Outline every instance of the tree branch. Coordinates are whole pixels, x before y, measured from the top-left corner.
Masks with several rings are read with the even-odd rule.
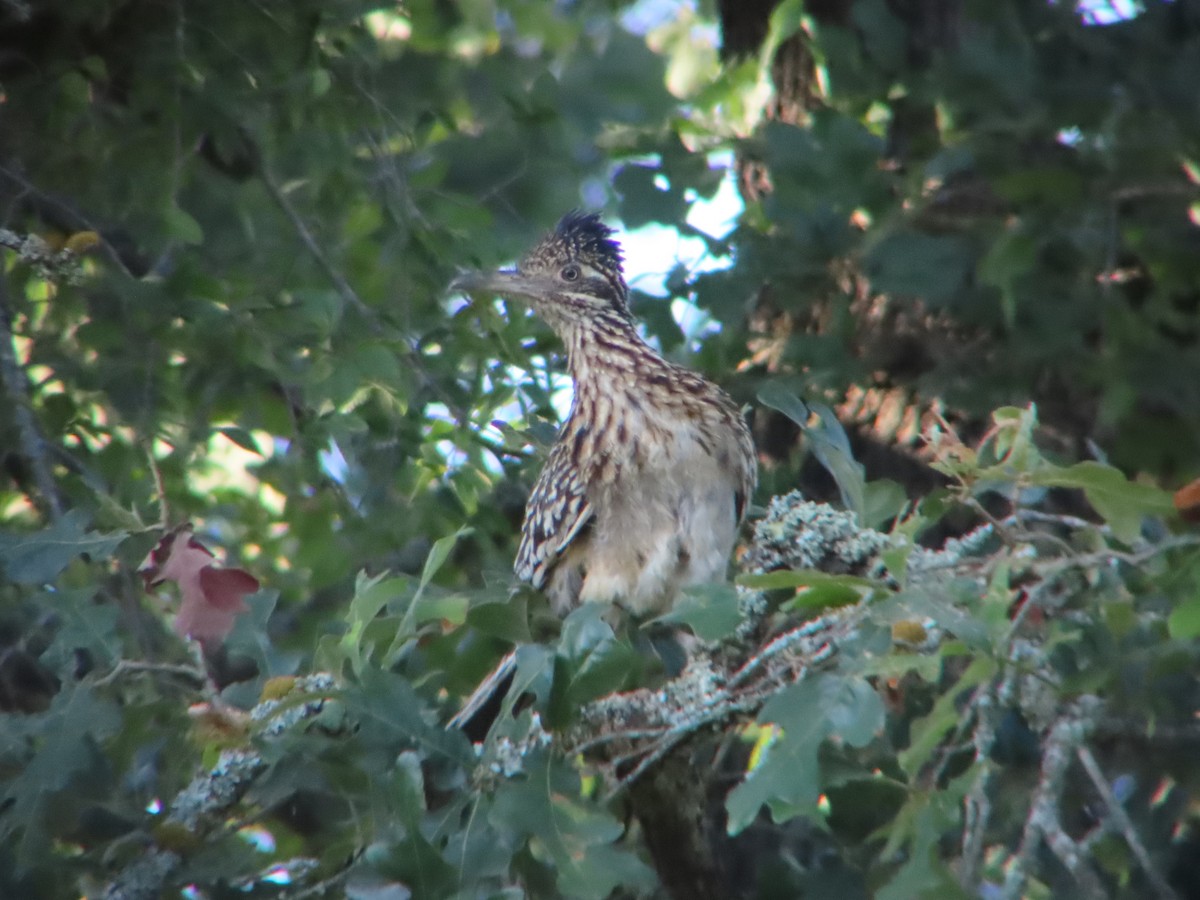
[[[1017,900],[1024,895],[1030,864],[1039,845],[1044,841],[1074,878],[1085,896],[1099,899],[1108,896],[1102,882],[1076,841],[1067,834],[1060,821],[1058,809],[1071,759],[1088,735],[1099,710],[1100,701],[1094,697],[1083,697],[1055,722],[1043,744],[1041,772],[1017,853],[1009,862],[1002,894],[1003,900]]]
[[[38,493],[37,504],[48,518],[57,519],[63,513],[63,506],[52,472],[46,442],[34,415],[30,401],[27,378],[17,356],[14,340],[14,319],[7,292],[5,254],[0,250],[0,383],[9,401],[20,444],[22,456],[29,467]]]
[[[167,814],[156,829],[157,835],[201,836],[223,827],[231,811],[268,766],[268,762],[256,748],[240,747],[223,750],[213,768],[198,775],[172,799]],[[125,867],[105,889],[103,900],[153,900],[164,895],[183,860],[180,855],[157,841],[149,842],[141,856]],[[260,736],[267,739],[279,736],[300,722],[318,715],[324,707],[324,695],[335,690],[335,682],[330,675],[319,673],[296,679],[291,691],[298,696],[311,695],[311,699],[294,702],[292,697],[262,701],[250,712],[249,719],[261,723]]]

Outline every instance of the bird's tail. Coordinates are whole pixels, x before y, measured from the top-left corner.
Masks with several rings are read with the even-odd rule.
[[[482,741],[500,712],[501,706],[511,686],[516,669],[516,650],[506,655],[472,693],[463,706],[450,720],[447,727],[451,729],[460,729],[474,742]]]

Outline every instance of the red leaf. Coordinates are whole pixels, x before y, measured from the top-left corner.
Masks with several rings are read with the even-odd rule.
[[[171,580],[179,585],[182,600],[173,628],[181,636],[198,640],[206,650],[222,642],[232,629],[238,615],[246,611],[244,596],[259,589],[259,581],[244,570],[237,568],[221,568],[215,561],[213,554],[194,538],[192,526],[187,524],[165,535],[147,557],[140,570],[148,588]]]
[[[244,570],[237,568],[223,569],[211,564],[199,571],[200,585],[207,602],[222,609],[235,609],[242,612],[246,608],[243,600],[244,595],[256,592],[260,586],[258,580]]]

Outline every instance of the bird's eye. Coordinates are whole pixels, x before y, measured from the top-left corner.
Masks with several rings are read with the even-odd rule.
[[[570,282],[576,281],[581,277],[581,272],[578,266],[572,264],[566,266],[561,269],[560,274],[562,280]]]

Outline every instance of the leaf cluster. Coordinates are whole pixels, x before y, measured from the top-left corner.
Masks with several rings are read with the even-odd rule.
[[[1198,560],[1154,481],[1189,474],[1200,447],[1195,243],[1200,30],[1188,3],[1151,3],[1129,20],[1096,28],[1065,4],[963,4],[961,33],[931,49],[899,6],[859,0],[841,23],[811,18],[797,0],[777,4],[758,57],[719,59],[711,3],[648,22],[645,4],[412,1],[390,9],[341,0],[242,5],[52,0],[0,5],[0,859],[0,896],[155,896],[191,885],[204,896],[287,896],[318,888],[355,897],[659,896],[669,889],[634,788],[681,755],[722,789],[707,834],[730,867],[712,889],[754,897],[773,877],[794,889],[915,898],[985,890],[1063,896],[1098,879],[1113,896],[1163,892],[1150,873],[1185,873],[1194,785]],[[525,314],[446,296],[457,268],[506,264],[568,208],[605,206],[628,226],[669,225],[706,248],[702,266],[681,265],[664,249],[634,308],[666,353],[793,420],[837,485],[843,511],[782,500],[740,586],[699,588],[660,628],[686,627],[711,646],[696,669],[672,679],[658,633],[617,627],[591,609],[558,623],[538,596],[510,591],[510,564],[526,494],[563,409],[564,364],[548,330]],[[980,440],[926,429],[943,488],[922,498],[866,476],[838,422],[848,386],[904,392],[985,423]],[[145,592],[136,569],[165,531],[189,521],[222,563],[263,583],[220,650],[201,659],[170,627],[179,595]],[[482,751],[441,726],[502,655],[520,643],[511,705]],[[799,43],[820,76],[819,102],[795,122],[763,115],[773,52]],[[767,181],[724,235],[687,224],[698,202],[756,171]],[[800,463],[788,445],[765,474],[762,501],[793,489]],[[1086,869],[1044,848],[1074,846]]]

